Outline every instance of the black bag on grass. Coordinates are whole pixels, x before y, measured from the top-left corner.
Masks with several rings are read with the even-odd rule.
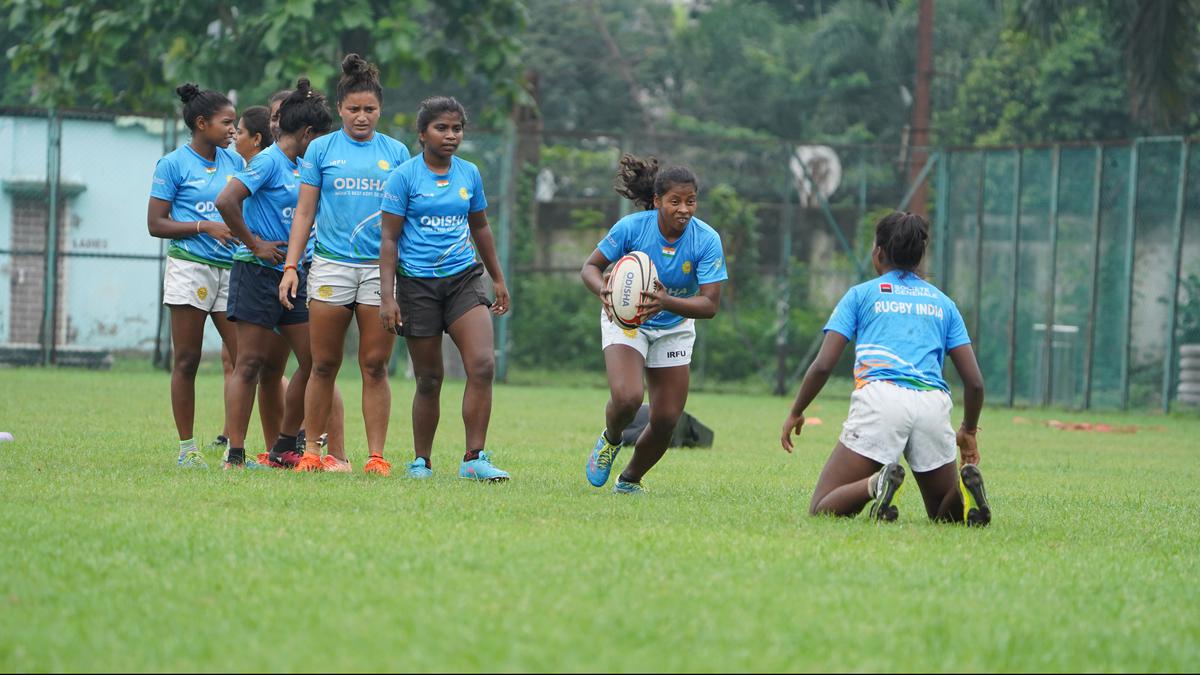
[[[712,447],[714,439],[714,432],[694,417],[685,411],[681,416],[672,436],[669,447]],[[643,404],[638,411],[633,422],[622,432],[622,444],[626,446],[632,446],[649,422],[649,404]]]

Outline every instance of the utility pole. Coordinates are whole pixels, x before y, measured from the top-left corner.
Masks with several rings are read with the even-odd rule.
[[[917,54],[916,91],[913,110],[911,145],[912,150],[909,168],[909,183],[915,182],[928,158],[929,135],[931,112],[931,88],[933,73],[933,36],[934,0],[920,0],[917,30]],[[911,201],[910,211],[928,217],[927,200],[927,185],[923,182],[917,188]]]

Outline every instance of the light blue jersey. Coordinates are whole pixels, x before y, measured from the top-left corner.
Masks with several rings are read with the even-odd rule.
[[[485,210],[487,206],[481,175],[474,163],[453,156],[449,172],[443,175],[434,173],[425,163],[423,155],[419,154],[401,165],[388,176],[381,206],[382,211],[404,217],[405,221],[398,248],[398,273],[407,277],[428,278],[453,276],[469,268],[475,263],[475,252],[468,223],[468,214]]]
[[[971,342],[961,315],[954,302],[939,290],[911,272],[891,271],[878,278],[851,288],[838,304],[825,327],[825,332],[834,331],[855,342],[855,376],[857,389],[873,381],[887,381],[912,389],[950,391],[942,375],[946,352]]]
[[[657,208],[631,214],[619,220],[596,247],[610,262],[614,262],[626,254],[635,251],[646,252],[655,267],[660,281],[671,296],[686,298],[698,295],[700,285],[725,281],[728,277],[724,261],[722,244],[718,233],[706,223],[694,217],[689,222],[678,240],[670,243],[659,229]],[[648,328],[662,329],[679,324],[684,318],[671,312],[661,311],[642,324]]]
[[[215,205],[216,198],[232,176],[243,169],[244,161],[236,152],[216,147],[215,161],[210,162],[197,153],[189,144],[179,148],[159,159],[154,172],[150,196],[171,203],[170,218],[175,221],[189,223],[200,221],[224,222]],[[232,266],[234,247],[223,245],[207,234],[198,233],[189,237],[171,240],[167,251],[170,257],[227,268]]]
[[[381,235],[380,224],[380,204],[387,176],[395,168],[410,158],[409,150],[395,138],[376,132],[369,141],[355,141],[343,129],[312,141],[300,163],[301,183],[321,188],[316,218],[316,242],[315,255],[323,259],[355,266],[373,266],[377,263]]]
[[[243,202],[243,218],[251,232],[264,240],[274,240],[287,242],[298,197],[300,182],[299,165],[288,158],[274,143],[267,149],[256,155],[245,169],[233,177],[245,185],[251,195]],[[233,256],[235,260],[268,266],[255,256],[245,244],[238,247]],[[283,262],[271,267],[282,272]],[[312,252],[308,249],[302,259],[307,260]],[[313,244],[311,236],[307,248],[312,249]],[[286,243],[280,247],[286,253]]]

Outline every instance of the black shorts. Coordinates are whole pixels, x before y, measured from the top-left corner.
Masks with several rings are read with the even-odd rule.
[[[396,293],[403,324],[401,334],[405,337],[432,337],[444,333],[452,323],[468,311],[478,306],[491,306],[482,277],[483,269],[482,263],[477,263],[465,271],[448,277],[422,278],[397,275]]]
[[[293,309],[289,310],[279,302],[279,286],[283,273],[271,267],[235,260],[231,272],[227,316],[230,321],[241,321],[269,329],[308,322],[307,293],[307,272],[300,269],[297,297],[292,300]]]

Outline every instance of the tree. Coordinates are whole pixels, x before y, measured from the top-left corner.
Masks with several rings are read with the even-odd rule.
[[[24,36],[4,52],[12,70],[33,74],[32,101],[43,104],[167,111],[175,106],[174,86],[187,79],[218,90],[238,90],[246,100],[263,100],[273,90],[293,84],[297,76],[308,76],[317,88],[326,88],[336,79],[341,56],[355,50],[380,64],[385,85],[409,79],[464,78],[470,73],[486,76],[502,97],[517,97],[516,38],[525,23],[523,5],[515,0],[263,0],[254,4],[223,0],[209,3],[164,3],[153,0],[127,0],[122,4],[60,0],[1,0],[10,37]]]
[[[1022,0],[1016,12],[1016,27],[1050,45],[1072,38],[1076,20],[1082,13],[1098,12],[1106,37],[1123,50],[1127,98],[1130,111],[1137,120],[1160,130],[1175,127],[1185,122],[1197,88],[1197,62],[1200,55],[1200,0]]]

